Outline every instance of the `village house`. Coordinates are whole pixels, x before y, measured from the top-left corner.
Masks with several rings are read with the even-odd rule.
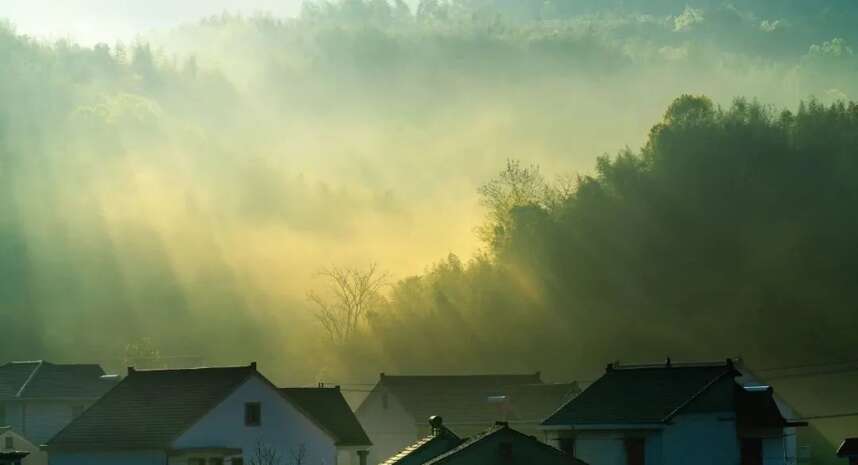
[[[40,450],[38,446],[29,441],[28,439],[14,431],[11,427],[0,427],[0,452],[6,453],[27,452],[26,457],[22,459],[22,465],[47,465],[47,454]]]
[[[333,435],[338,452],[337,461],[338,465],[366,465],[366,459],[372,444],[364,430],[342,394],[340,387],[328,387],[320,386],[316,388],[280,388],[281,393],[291,402],[312,418],[328,432]]]
[[[512,429],[507,422],[496,422],[494,426],[465,441],[445,427],[441,418],[433,415],[430,419],[431,432],[427,435],[386,461],[382,465],[560,465],[584,465],[581,461],[533,437]]]
[[[0,366],[0,426],[8,426],[17,434],[27,439],[32,444],[41,445],[75,418],[100,397],[116,383],[117,377],[106,376],[100,366],[93,364],[55,364],[43,361],[29,361],[25,362],[11,362]]]
[[[551,384],[543,382],[539,373],[519,375],[427,376],[395,376],[382,373],[378,382],[357,410],[357,416],[373,443],[370,463],[377,463],[392,456],[432,432],[425,420],[434,414],[443,417],[446,425],[463,436],[478,434],[499,420],[507,421],[525,434],[532,435],[540,434],[540,422],[580,391],[576,383]]]
[[[858,465],[858,437],[854,438],[846,438],[840,445],[837,451],[837,456],[843,458],[847,459],[849,465]]]
[[[353,449],[356,459],[338,463],[359,463],[366,458],[368,443],[347,419],[334,418],[332,412],[342,410],[335,405],[329,413],[319,400],[339,400],[335,391],[314,392],[282,391],[257,371],[255,362],[247,366],[169,370],[129,370],[128,376],[47,443],[47,449],[51,465],[239,465],[280,460],[289,464],[337,465],[340,454]]]
[[[791,465],[796,463],[794,434],[787,434],[788,429],[805,424],[786,420],[776,404],[771,386],[743,386],[736,380],[741,374],[731,361],[703,364],[672,364],[668,358],[667,364],[628,366],[609,364],[604,375],[547,419],[543,425],[557,447],[592,465],[672,465],[691,464]]]

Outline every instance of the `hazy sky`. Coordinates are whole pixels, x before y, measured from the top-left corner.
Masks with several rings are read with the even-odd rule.
[[[261,11],[271,12],[279,16],[293,16],[297,14],[302,0],[0,0],[0,17],[11,21],[20,33],[53,39],[58,38],[71,38],[86,45],[101,42],[112,43],[118,39],[125,41],[132,40],[136,35],[155,29],[170,27],[206,16],[218,14],[224,11],[251,13]]]

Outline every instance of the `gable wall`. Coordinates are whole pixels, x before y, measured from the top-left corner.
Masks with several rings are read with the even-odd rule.
[[[662,433],[662,465],[683,465],[692,463],[700,465],[712,465],[735,464],[740,463],[740,453],[735,421],[735,416],[732,411],[723,412],[686,414],[675,417],[673,421]]]
[[[416,422],[422,421],[419,419],[414,419],[404,408],[394,395],[388,394],[388,402],[386,410],[383,403],[384,387],[377,386],[360,407],[357,412],[357,417],[373,444],[368,461],[370,465],[379,463],[391,457],[417,440],[419,433]],[[422,419],[423,423],[429,419]]]
[[[23,465],[47,465],[47,454],[39,450],[40,449],[25,438],[14,431],[8,430],[4,432],[0,432],[0,449],[5,449],[5,442],[7,437],[11,437],[13,442],[13,450],[30,452],[31,454],[22,461]]]
[[[249,462],[258,443],[276,449],[284,459],[288,463],[294,453],[303,445],[306,449],[306,458],[304,463],[316,465],[332,465],[336,463],[337,454],[333,439],[306,417],[269,384],[258,376],[253,376],[176,440],[172,446],[177,449],[215,447],[237,448],[243,450],[245,461]],[[244,426],[244,411],[246,402],[260,402],[262,406],[262,423],[259,427]]]

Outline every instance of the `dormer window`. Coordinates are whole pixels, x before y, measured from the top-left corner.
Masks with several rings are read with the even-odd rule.
[[[261,425],[261,403],[257,402],[251,402],[245,404],[245,426],[254,427]]]

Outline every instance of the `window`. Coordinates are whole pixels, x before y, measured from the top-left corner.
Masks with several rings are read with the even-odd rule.
[[[245,426],[261,426],[261,404],[258,402],[245,403]]]
[[[15,447],[14,442],[14,438],[11,436],[6,436],[4,439],[4,448],[8,450],[13,450]]]
[[[575,439],[570,437],[562,437],[558,439],[558,443],[559,449],[569,455],[574,457],[574,453]]]
[[[758,438],[743,438],[741,441],[741,465],[763,465],[762,443],[762,439]]]
[[[645,438],[626,438],[625,443],[626,456],[627,462],[626,460],[627,465],[645,465]]]
[[[206,460],[203,458],[189,458],[187,463],[189,464],[187,465],[206,465]]]

